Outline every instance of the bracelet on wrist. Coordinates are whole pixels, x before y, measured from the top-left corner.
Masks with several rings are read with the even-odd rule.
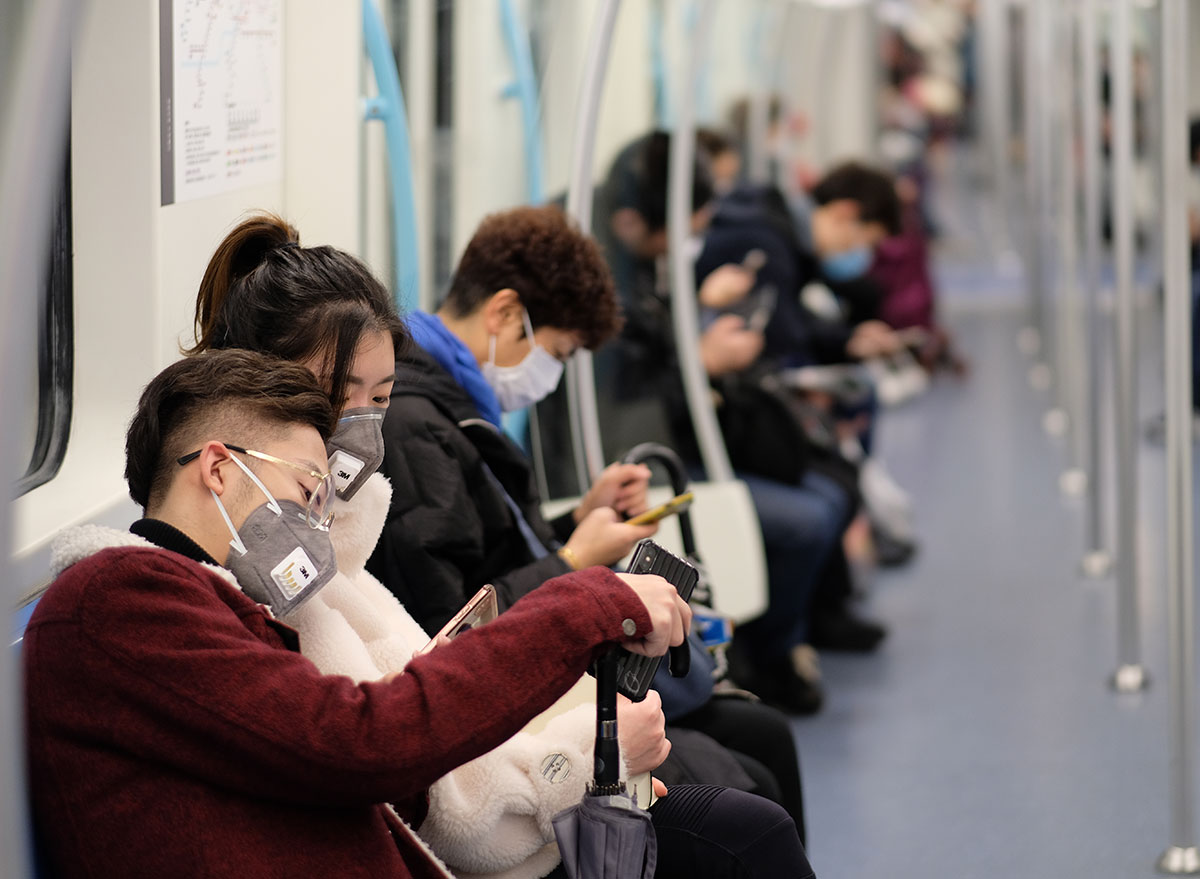
[[[576,553],[570,547],[564,546],[557,549],[557,554],[573,571],[577,571],[581,569],[582,565]]]

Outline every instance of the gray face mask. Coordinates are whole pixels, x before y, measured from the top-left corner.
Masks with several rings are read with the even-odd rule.
[[[234,574],[246,595],[261,604],[267,605],[276,617],[282,618],[308,600],[329,582],[337,570],[334,551],[327,527],[310,527],[307,518],[307,511],[299,504],[289,500],[277,501],[255,475],[238,458],[232,458],[267,497],[267,502],[252,511],[239,530],[235,528],[219,496],[211,492],[233,537],[230,543],[232,548],[225,566]]]
[[[384,456],[384,442],[382,432],[384,410],[372,407],[344,411],[333,434],[326,444],[330,472],[332,473],[337,497],[344,501],[350,500],[382,463]]]

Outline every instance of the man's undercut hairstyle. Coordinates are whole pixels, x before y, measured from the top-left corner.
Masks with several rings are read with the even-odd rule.
[[[655,131],[636,140],[622,149],[613,163],[604,186],[608,209],[632,208],[642,217],[652,233],[666,228],[671,135],[663,131]],[[700,210],[714,199],[714,192],[709,160],[702,150],[695,150],[692,183],[692,211]]]
[[[126,477],[132,499],[145,509],[161,502],[179,469],[177,459],[196,450],[203,443],[212,439],[253,448],[277,438],[293,426],[313,427],[325,441],[333,433],[336,415],[327,394],[311,371],[296,363],[246,350],[229,349],[204,352],[185,358],[166,368],[145,387],[126,434]]]
[[[828,172],[817,184],[812,191],[812,196],[817,205],[825,205],[834,201],[849,200],[858,204],[862,223],[878,223],[886,229],[888,235],[897,235],[901,230],[901,205],[895,189],[895,180],[890,174],[865,164],[853,161],[840,164]]]
[[[594,350],[618,333],[622,324],[617,296],[609,269],[596,242],[582,232],[557,206],[522,207],[486,216],[468,244],[458,264],[444,304],[455,317],[465,317],[477,311],[497,292],[510,287],[518,294],[534,328],[546,327],[579,333],[584,347]]]
[[[224,238],[208,264],[199,289],[194,317],[196,344],[183,352],[191,355],[205,350],[239,348],[263,352],[291,361],[308,361],[318,357],[331,398],[339,403],[345,399],[353,360],[365,335],[383,331],[391,336],[397,358],[403,354],[409,338],[386,288],[360,259],[331,246],[301,247],[297,230],[278,215],[262,212],[244,219]]]

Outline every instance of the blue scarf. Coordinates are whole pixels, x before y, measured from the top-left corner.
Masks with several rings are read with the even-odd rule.
[[[501,424],[501,408],[495,393],[485,380],[474,356],[466,345],[448,329],[438,316],[418,311],[411,311],[405,319],[414,341],[428,353],[438,364],[444,368],[472,399],[481,417],[499,428]]]

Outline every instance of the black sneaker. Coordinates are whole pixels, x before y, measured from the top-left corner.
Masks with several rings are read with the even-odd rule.
[[[889,535],[881,530],[872,528],[872,541],[877,563],[882,567],[896,567],[904,565],[911,560],[917,549],[917,545],[914,541],[897,538]]]
[[[820,615],[814,618],[810,627],[809,642],[819,649],[850,652],[869,652],[875,650],[886,636],[887,631],[882,625],[855,617],[848,613]]]
[[[824,697],[815,650],[805,644],[795,648],[794,652],[807,651],[803,657],[783,658],[763,663],[753,662],[743,649],[737,649],[738,642],[735,636],[734,643],[735,649],[730,650],[730,678],[759,697],[762,701],[789,714],[807,716],[817,713],[823,705]]]
[[[809,716],[817,713],[824,704],[824,691],[819,683],[808,681],[795,674],[788,659],[783,659],[762,670],[755,691],[764,702],[790,715]]]

